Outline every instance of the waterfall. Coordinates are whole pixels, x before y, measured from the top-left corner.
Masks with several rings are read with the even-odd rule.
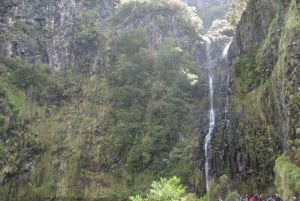
[[[222,56],[223,58],[227,59],[228,53],[229,48],[232,42],[232,40],[228,43],[227,43],[223,51]]]
[[[223,56],[225,63],[224,61],[226,67],[227,66],[229,65],[228,58],[228,51],[231,44],[232,42],[232,38],[229,43],[227,43],[222,53],[222,58]]]
[[[213,103],[213,80],[211,75],[209,78],[209,98],[210,102],[209,119],[209,130],[205,138],[205,168],[206,184],[206,188],[207,192],[209,192],[209,188],[210,172],[210,163],[211,155],[210,157],[211,150],[210,152],[211,148],[210,145],[213,131],[215,124],[215,117]]]
[[[230,124],[229,113],[229,95],[230,79],[230,75],[229,68],[227,72],[226,87],[227,90],[226,95],[226,100],[224,113],[225,127],[225,133],[227,140],[230,140],[229,128]],[[225,67],[228,67],[230,65],[228,59],[228,51],[232,41],[232,38],[229,43],[227,43],[223,51],[222,56],[224,60]]]
[[[229,126],[230,126],[229,111],[229,92],[230,78],[230,74],[231,73],[227,72],[226,89],[227,87],[226,97],[226,101],[225,105],[224,114],[225,130],[225,135],[227,140],[230,141]]]
[[[213,131],[215,124],[215,117],[213,101],[213,91],[214,93],[213,86],[213,80],[212,73],[210,72],[209,81],[209,99],[210,103],[209,116],[209,130],[205,138],[205,169],[206,185],[206,189],[208,193],[209,191],[210,169],[211,153],[211,147],[210,145]],[[206,52],[207,67],[210,71],[212,66],[213,68],[211,56],[211,52],[210,45],[211,47],[211,42],[210,38],[206,37],[204,37],[205,42]]]
[[[206,66],[209,70],[210,69],[212,68],[212,64],[211,51],[211,39],[209,37],[205,36],[203,36],[203,38],[205,41],[206,58],[206,63],[207,61]]]
[[[205,143],[204,147],[205,155],[205,167],[204,165],[205,170],[206,188],[207,193],[210,191],[209,182],[212,178],[212,160],[214,152],[212,142],[211,142],[214,134],[215,124],[215,119],[217,114],[219,114],[218,111],[220,104],[214,109],[214,86],[219,87],[224,86],[217,82],[216,79],[220,79],[218,77],[214,78],[214,68],[220,69],[220,67],[225,68],[225,71],[220,71],[226,73],[221,76],[225,76],[226,83],[224,83],[227,90],[222,92],[224,99],[226,95],[226,99],[224,101],[224,133],[226,139],[230,141],[230,136],[229,129],[230,125],[229,104],[229,91],[230,79],[229,66],[230,62],[228,58],[228,54],[229,48],[231,44],[231,40],[226,43],[223,51],[216,50],[216,52],[212,52],[211,46],[212,44],[212,39],[207,36],[203,36],[204,42],[205,40],[206,61],[205,65],[208,71],[209,102],[209,127],[208,132],[205,137]],[[217,94],[218,98],[221,94]],[[213,83],[216,82],[216,84]]]

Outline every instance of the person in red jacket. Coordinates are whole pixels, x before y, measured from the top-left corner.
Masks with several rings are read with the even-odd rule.
[[[260,201],[258,196],[255,194],[254,196],[249,199],[249,201]]]

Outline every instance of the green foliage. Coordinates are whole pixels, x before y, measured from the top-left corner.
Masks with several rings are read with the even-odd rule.
[[[210,201],[211,200],[215,200],[219,198],[225,198],[227,196],[228,192],[228,176],[226,175],[221,175],[223,176],[219,177],[217,181],[211,181],[209,185],[210,186],[210,190],[208,196]]]
[[[53,77],[49,77],[45,80],[43,88],[37,96],[37,100],[40,105],[51,105],[60,106],[65,104],[69,104],[71,102],[79,104],[79,102],[82,102],[83,96],[82,91],[83,83],[85,79],[87,76],[81,74],[77,74],[72,72],[67,72],[65,73],[58,73]]]
[[[19,171],[17,167],[23,167],[25,162],[35,161],[34,169],[30,171],[30,185],[25,182],[18,186],[19,192],[8,198],[15,200],[17,196],[21,196],[26,200],[42,200],[47,195],[52,198],[56,195],[65,198],[84,197],[89,194],[94,198],[102,197],[120,199],[126,197],[131,191],[163,175],[179,175],[184,178],[184,182],[188,184],[192,167],[190,156],[192,148],[191,142],[193,138],[193,118],[196,99],[192,96],[193,86],[188,75],[197,73],[196,65],[192,63],[189,55],[179,48],[175,40],[167,39],[165,43],[153,48],[147,48],[141,34],[134,36],[125,36],[116,42],[118,48],[112,50],[111,67],[100,77],[94,76],[90,78],[82,74],[68,72],[52,74],[46,65],[40,64],[32,65],[23,63],[17,59],[4,61],[10,66],[3,65],[1,69],[0,107],[2,114],[0,118],[3,134],[9,140],[1,142],[0,151],[1,155],[0,160],[1,173],[0,178],[5,187],[0,188],[4,193],[17,188],[6,182],[11,180],[10,176]],[[188,200],[196,200],[195,196],[189,195]],[[113,171],[116,176],[112,179],[109,175]],[[100,184],[102,191],[96,190]],[[39,156],[41,160],[34,160]],[[6,114],[12,115],[7,118]]]
[[[299,147],[300,149],[299,136],[297,130],[300,121],[294,119],[299,119],[299,105],[295,102],[299,102],[300,98],[297,94],[297,90],[293,90],[298,86],[293,83],[297,80],[295,70],[297,67],[289,63],[293,60],[294,50],[289,50],[290,44],[292,44],[294,40],[298,40],[299,36],[295,34],[300,27],[299,21],[300,17],[297,7],[298,2],[296,0],[292,0],[289,7],[284,23],[284,28],[279,44],[279,48],[280,56],[274,70],[273,77],[273,82],[284,87],[277,88],[276,93],[283,97],[287,96],[292,98],[285,104],[288,106],[289,118],[289,140],[288,142],[289,146],[287,152],[281,155],[276,161],[275,168],[274,168],[276,177],[275,182],[277,188],[282,195],[284,200],[296,195],[299,196],[300,188],[299,178],[300,172],[299,166],[300,162]],[[280,7],[285,7],[284,3],[280,2]],[[279,105],[283,103],[278,100],[277,104]]]
[[[196,36],[196,35],[202,27],[202,22],[193,9],[189,7],[184,3],[178,0],[167,0],[163,1],[149,0],[122,0],[118,6],[118,11],[112,20],[113,25],[121,26],[126,26],[127,24],[138,23],[146,16],[150,15],[152,19],[161,30],[165,32],[168,27],[164,24],[169,20],[170,15],[173,18],[184,31]],[[160,11],[164,10],[164,12]],[[144,27],[140,27],[143,29]]]
[[[237,94],[243,95],[247,93],[253,89],[256,88],[260,81],[256,79],[258,75],[258,72],[255,72],[256,65],[256,61],[257,49],[253,48],[246,53],[247,54],[242,55],[240,59],[234,65],[232,72],[235,78],[234,85],[234,90],[235,88]]]
[[[113,200],[122,200],[134,190],[163,175],[173,174],[184,177],[184,182],[188,183],[191,166],[190,154],[192,147],[190,143],[193,139],[193,122],[196,100],[192,95],[191,75],[198,74],[196,66],[189,55],[179,47],[175,40],[164,38],[164,44],[149,48],[144,37],[144,32],[122,36],[111,43],[109,52],[103,48],[106,44],[106,33],[100,29],[102,21],[96,20],[99,14],[89,11],[83,13],[80,19],[75,20],[72,41],[67,41],[61,46],[72,51],[79,71],[85,73],[63,72],[52,72],[47,65],[39,63],[35,64],[24,63],[19,56],[9,60],[0,55],[0,184],[0,196],[7,200],[19,200],[30,201],[59,199],[66,200],[96,199]],[[179,1],[161,2],[153,1],[151,9],[156,11],[153,15],[159,21],[169,17],[169,12],[164,16],[156,15],[165,5],[168,11],[175,12],[175,20],[190,33],[195,33],[195,29],[199,29],[201,22],[194,12]],[[89,77],[85,74],[101,67],[97,59],[109,57],[108,66],[101,75]],[[12,30],[26,34],[35,33],[30,25],[17,21]],[[117,1],[83,1],[84,6],[91,7],[96,3],[111,4]],[[139,8],[132,8],[134,12],[117,14],[134,15],[147,7],[143,6]],[[181,185],[175,181],[168,184],[170,188],[176,185],[175,190],[180,193]],[[197,200],[195,195],[188,195],[187,200]],[[120,18],[124,22],[128,20]]]
[[[286,154],[284,154],[277,158],[274,170],[276,174],[275,182],[278,192],[285,198],[290,198],[294,196],[299,196],[300,188],[300,169],[299,165],[300,157],[296,160],[294,159],[295,161]],[[293,162],[297,162],[298,164],[293,163]]]
[[[116,45],[118,48],[118,53],[121,54],[125,54],[129,56],[133,56],[139,52],[141,48],[146,48],[147,46],[147,44],[145,40],[144,35],[143,33],[136,33],[134,36],[134,37],[131,35],[124,35],[115,43],[117,43]]]
[[[180,179],[176,177],[173,177],[169,179],[161,178],[160,181],[155,181],[151,184],[151,188],[149,192],[145,198],[143,198],[139,195],[134,196],[130,197],[130,200],[135,201],[167,201],[165,200],[176,201],[185,200],[185,188],[184,186],[180,184]]]
[[[97,19],[97,14],[91,11],[83,12],[83,16],[77,20],[79,30],[74,33],[74,39],[71,43],[66,45],[71,47],[75,54],[75,58],[78,62],[75,67],[77,67],[77,71],[83,73],[87,74],[92,73],[93,69],[92,68],[93,63],[98,53],[98,49],[102,47],[105,40],[106,40],[104,32],[100,30],[100,25]],[[85,2],[86,4],[91,3],[89,2]]]
[[[20,111],[23,106],[24,106],[25,102],[24,99],[25,101],[25,95],[22,91],[18,90],[13,90],[15,91],[8,91],[7,97],[8,95],[9,103],[11,104],[14,111]]]
[[[216,19],[224,19],[225,17],[225,15],[230,5],[228,4],[221,4],[219,5],[212,6],[210,7],[200,8],[198,11],[198,13],[200,17],[203,21],[203,25],[205,30],[208,30],[212,24],[212,22]]]
[[[3,72],[0,76],[1,83],[0,86],[0,139],[0,184],[7,182],[8,179],[14,176],[19,169],[25,162],[29,162],[33,159],[28,154],[33,151],[37,154],[40,152],[40,145],[31,137],[30,124],[33,118],[30,113],[26,108],[26,97],[24,88],[19,86],[14,80],[6,79],[13,77],[13,79],[16,75],[20,76],[20,68],[27,68],[14,60],[7,63],[18,65],[14,66],[15,71],[5,65],[2,65]],[[32,76],[26,73],[25,76]],[[33,78],[36,74],[33,73]],[[34,81],[36,85],[35,79]]]
[[[240,196],[238,192],[237,191],[233,191],[229,193],[228,193],[225,199],[225,201],[234,201],[238,200]]]
[[[34,66],[28,63],[26,63],[18,67],[14,73],[14,77],[13,80],[14,80],[17,87],[20,88],[24,89],[28,89],[31,87],[39,87],[45,82],[46,78],[46,66],[44,65],[40,65]]]
[[[177,47],[175,41],[170,39],[163,44],[159,45],[156,49],[145,49],[144,40],[139,35],[130,37],[126,35],[118,41],[116,41],[119,45],[115,53],[120,56],[115,57],[115,63],[109,70],[106,77],[109,89],[107,100],[111,107],[111,111],[107,114],[108,132],[112,134],[113,145],[111,152],[126,158],[126,164],[130,171],[142,170],[150,166],[159,172],[166,164],[158,161],[167,161],[169,153],[178,142],[179,134],[186,135],[187,137],[191,135],[191,116],[187,115],[191,113],[194,101],[191,95],[192,87],[186,72],[195,72],[195,66],[180,48]],[[178,159],[179,161],[189,155],[188,151],[185,151]],[[177,146],[180,150],[185,148],[182,146]]]
[[[192,182],[198,193],[202,193],[203,171],[193,172],[191,153],[194,147],[194,119],[198,118],[196,105],[198,100],[192,94],[194,87],[191,83],[190,76],[198,74],[197,67],[187,53],[180,48],[175,40],[166,38],[164,33],[170,33],[169,27],[164,25],[176,21],[178,30],[193,34],[198,38],[198,30],[201,26],[201,22],[194,12],[178,0],[155,1],[132,1],[122,1],[113,21],[112,29],[118,34],[121,28],[141,29],[141,33],[122,35],[111,42],[109,52],[110,56],[106,71],[98,77],[94,76],[89,77],[68,72],[61,73],[51,73],[47,65],[22,63],[20,56],[9,60],[0,55],[0,197],[5,200],[18,200],[31,201],[60,199],[71,200],[124,200],[132,191],[143,190],[145,185],[162,176],[179,175],[184,183]],[[274,159],[279,151],[277,135],[282,131],[273,125],[280,123],[279,107],[290,107],[288,121],[290,144],[288,155],[278,159],[276,166],[278,189],[291,195],[299,192],[299,124],[295,125],[299,111],[296,105],[299,99],[291,83],[297,83],[296,74],[287,77],[294,80],[281,82],[285,77],[285,60],[289,55],[285,53],[287,46],[299,28],[299,15],[297,9],[297,0],[293,0],[286,21],[287,27],[280,45],[280,53],[284,53],[270,79],[259,80],[261,69],[265,69],[264,63],[258,61],[268,57],[264,51],[251,50],[241,57],[240,61],[233,67],[233,87],[234,91],[232,113],[237,115],[233,122],[232,133],[240,132],[234,147],[243,150],[249,159],[247,172],[241,172],[238,178],[248,185],[243,188],[252,191],[257,190],[258,183],[269,184]],[[103,48],[107,37],[97,20],[98,14],[88,11],[74,25],[73,42],[62,44],[65,49],[73,48],[80,73],[98,69],[98,59],[108,52]],[[185,188],[179,184],[179,179],[175,177],[154,182],[147,196],[137,195],[132,200],[200,200],[194,194],[185,194]],[[228,192],[228,176],[223,176],[211,184],[210,200],[222,197],[229,201],[237,197],[237,192]],[[164,43],[150,48],[144,36],[146,32],[142,24],[146,18],[151,18],[162,34]],[[235,26],[239,18],[243,1],[235,1],[227,18]],[[17,19],[11,31],[27,34],[34,33],[30,26]],[[88,0],[79,3],[91,8],[98,2],[110,6],[117,1]],[[272,43],[271,39],[264,44],[263,50],[267,50]],[[221,11],[225,5],[220,5],[215,12],[221,15]],[[280,21],[276,22],[273,29],[280,25]],[[200,199],[207,201],[208,195]],[[284,103],[278,102],[279,97]],[[294,93],[289,93],[284,90],[289,90]],[[253,174],[253,168],[257,168]]]
[[[226,15],[226,20],[233,25],[236,26],[239,22],[242,14],[246,8],[247,4],[247,0],[234,0],[230,6],[228,11]]]
[[[244,183],[243,188],[248,190],[248,192],[262,191],[264,189],[272,189],[274,184],[274,174],[273,169],[276,158],[287,148],[287,155],[292,164],[299,164],[299,137],[297,133],[299,115],[299,105],[295,102],[299,102],[295,82],[296,78],[295,65],[291,65],[294,55],[294,50],[290,49],[291,44],[299,38],[296,33],[299,28],[299,12],[296,11],[296,0],[289,3],[276,1],[278,6],[278,13],[274,19],[266,19],[267,24],[272,21],[269,27],[269,32],[264,42],[255,50],[251,48],[246,54],[242,55],[239,62],[233,66],[233,83],[235,94],[232,98],[233,112],[235,117],[232,120],[232,131],[238,130],[235,143],[244,151],[247,157],[246,162],[248,170],[243,173],[239,174],[240,180]],[[286,200],[292,195],[291,190],[291,186],[286,183],[290,179],[285,176],[284,168],[280,168],[275,171],[277,179],[277,186]],[[249,12],[253,22],[261,11],[256,1],[251,1]],[[288,3],[291,7],[286,10]]]

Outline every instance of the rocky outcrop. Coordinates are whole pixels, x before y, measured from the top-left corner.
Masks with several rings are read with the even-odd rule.
[[[113,45],[119,40],[117,39],[125,34],[130,35],[136,33],[142,33],[144,36],[148,47],[152,47],[164,41],[169,37],[175,38],[183,49],[188,51],[192,54],[197,50],[195,50],[201,43],[200,31],[202,26],[202,22],[201,20],[192,9],[185,4],[178,1],[164,1],[159,3],[155,1],[144,2],[132,1],[127,3],[121,4],[116,14],[112,19],[112,27],[111,40]]]
[[[31,63],[43,62],[58,70],[67,70],[72,69],[92,75],[100,69],[109,67],[119,59],[120,47],[125,47],[126,51],[139,46],[153,50],[169,38],[173,38],[177,41],[175,50],[188,55],[199,67],[198,83],[194,95],[199,106],[196,130],[193,134],[199,144],[194,150],[194,161],[195,169],[200,172],[204,170],[204,142],[209,126],[209,90],[208,75],[212,75],[214,82],[214,92],[215,126],[211,143],[211,173],[215,178],[225,173],[229,175],[250,193],[265,190],[268,184],[273,183],[273,169],[276,158],[284,151],[288,151],[290,160],[297,157],[299,149],[299,87],[299,35],[298,31],[299,3],[295,0],[284,3],[278,1],[250,0],[235,34],[232,25],[225,20],[215,20],[205,36],[200,35],[202,23],[193,9],[180,1],[169,0],[161,1],[126,1],[91,0],[53,1],[35,0],[26,2],[21,0],[5,1],[0,2],[0,28],[3,34],[0,39],[1,53],[9,57],[18,57]],[[127,172],[125,159],[118,156],[114,158],[106,154],[109,140],[103,143],[104,132],[99,127],[108,109],[105,104],[99,113],[93,108],[99,106],[106,97],[84,102],[84,98],[90,99],[93,95],[99,93],[104,96],[107,83],[98,81],[96,76],[91,76],[81,98],[71,96],[74,103],[62,109],[60,118],[51,121],[65,121],[70,123],[67,128],[56,128],[49,138],[59,145],[54,148],[44,142],[46,151],[40,159],[41,167],[35,167],[34,157],[20,165],[21,174],[18,179],[27,183],[29,175],[35,180],[31,190],[37,195],[57,193],[49,196],[59,200],[78,197],[90,200],[98,198],[111,198],[116,191],[122,190],[122,196],[130,194],[132,183],[136,182],[134,176]],[[211,4],[225,4],[230,1],[183,1],[193,6],[209,8]],[[230,60],[234,63],[229,76],[227,49],[234,35],[230,50]],[[82,119],[72,116],[80,113],[91,106],[87,117]],[[201,188],[201,173],[194,174],[193,178]],[[208,63],[207,39],[211,42],[209,54],[211,58]],[[170,164],[167,152],[165,159],[156,162]],[[131,39],[129,46],[119,43],[124,42],[127,36]],[[45,180],[53,179],[51,187]],[[19,189],[14,185],[12,181],[10,189]],[[84,126],[78,131],[79,121]],[[183,141],[183,134],[179,133],[179,139]],[[197,192],[204,192],[198,189],[194,186]],[[122,178],[125,174],[128,180]],[[150,179],[146,177],[137,179]],[[42,151],[38,150],[33,155]]]
[[[250,0],[248,4],[247,8],[242,17],[230,49],[230,56],[234,63],[231,70],[232,76],[231,86],[233,90],[231,94],[231,110],[230,138],[228,141],[228,147],[225,152],[225,165],[230,171],[231,176],[242,183],[248,185],[248,190],[252,192],[263,191],[268,188],[274,181],[274,173],[273,171],[276,159],[282,152],[286,151],[290,153],[290,162],[295,164],[298,160],[294,153],[300,147],[295,143],[299,138],[296,133],[299,126],[299,105],[300,97],[296,77],[300,78],[298,67],[299,61],[298,48],[299,35],[298,33],[299,25],[296,21],[299,16],[299,2],[294,0],[289,2],[267,1],[262,0],[258,1]],[[291,190],[290,188],[283,193],[286,200],[291,195],[291,192],[296,193],[295,189]],[[287,186],[282,186],[278,185],[279,189],[287,189]]]
[[[238,56],[243,54],[251,48],[258,47],[264,41],[267,36],[269,29],[270,24],[274,18],[276,14],[277,8],[274,1],[249,1],[246,10],[243,14],[241,20],[238,25],[234,39],[232,44],[230,47],[230,54],[231,58],[235,58]]]
[[[109,67],[113,65],[115,53],[121,47],[131,48],[127,43],[119,46],[120,38],[129,36],[133,41],[139,33],[146,42],[143,47],[155,50],[159,45],[170,37],[177,39],[175,50],[195,60],[199,50],[204,50],[205,45],[200,35],[201,21],[192,9],[179,1],[153,1],[141,2],[133,1],[115,6],[116,1],[32,1],[28,2],[16,0],[7,10],[2,13],[2,27],[4,31],[1,52],[7,57],[19,57],[25,62],[35,63],[44,62],[59,71],[76,70],[93,74],[94,70]],[[25,200],[41,200],[49,198],[55,200],[79,199],[94,200],[99,199],[110,200],[121,200],[130,193],[136,181],[133,173],[128,172],[126,161],[125,151],[120,149],[121,155],[107,146],[114,146],[115,140],[110,143],[102,138],[110,138],[111,133],[99,127],[106,123],[103,116],[108,116],[109,111],[105,109],[100,111],[94,108],[85,114],[84,109],[103,104],[107,83],[101,83],[96,76],[92,76],[90,80],[81,80],[77,85],[86,84],[86,91],[77,98],[77,90],[81,91],[81,86],[73,92],[69,90],[76,81],[71,84],[59,83],[63,92],[67,91],[72,95],[72,103],[57,107],[62,113],[58,115],[56,120],[50,118],[59,112],[54,109],[45,108],[45,118],[33,126],[47,139],[41,141],[44,146],[42,154],[21,165],[20,170],[16,168],[11,175],[4,173],[5,178],[0,193],[4,192],[7,196],[3,199],[10,200],[16,200],[20,197]],[[89,102],[91,94],[102,93],[94,101]],[[154,159],[159,163],[169,163],[168,154],[165,154],[166,160]],[[2,8],[7,8],[6,3],[11,1],[1,1]],[[120,144],[124,143],[123,147],[129,146],[121,139]],[[116,129],[115,135],[119,135],[119,129]],[[21,184],[16,184],[20,177]],[[114,198],[115,194],[123,197]],[[106,57],[112,61],[105,61]],[[205,71],[202,75],[205,79]],[[109,108],[105,104],[103,108]],[[125,140],[127,132],[123,136]],[[135,95],[130,97],[136,99]],[[51,125],[56,128],[52,130]],[[117,98],[119,93],[115,93]],[[184,137],[179,137],[181,141]],[[57,125],[61,123],[61,127]]]
[[[24,60],[33,63],[42,62],[47,63],[52,67],[58,69],[65,69],[71,66],[82,69],[82,65],[89,65],[92,61],[94,55],[89,55],[92,51],[97,52],[93,44],[96,40],[99,44],[103,39],[100,35],[100,30],[103,31],[107,25],[107,19],[114,13],[115,5],[118,1],[80,1],[76,0],[68,1],[48,1],[38,0],[27,2],[20,0],[9,1],[5,0],[0,2],[1,16],[1,22],[0,27],[2,31],[1,45],[0,52],[8,57],[20,56]],[[96,35],[94,38],[89,38],[90,36],[84,34],[83,28],[87,27],[88,23],[93,23]],[[75,51],[80,45],[78,39],[85,40],[94,49],[85,51]]]
[[[80,1],[75,0],[69,1],[46,1],[38,0],[28,3],[21,0],[9,1],[5,1],[0,2],[1,16],[1,22],[0,27],[3,33],[0,39],[1,46],[0,52],[10,58],[17,56],[21,57],[23,61],[34,63],[47,63],[50,67],[60,70],[75,69],[79,71],[92,73],[94,64],[100,64],[101,68],[105,68],[105,54],[106,43],[108,40],[107,35],[113,41],[121,35],[125,33],[129,34],[139,30],[143,30],[145,34],[149,47],[161,42],[168,37],[173,37],[178,38],[183,47],[191,52],[195,52],[195,47],[201,43],[199,36],[202,22],[190,8],[180,1],[173,3],[174,7],[168,6],[169,2],[166,1],[159,4],[156,8],[152,2],[148,9],[141,4],[148,4],[135,1],[122,3],[118,0],[112,1]],[[109,20],[116,10],[118,6],[118,12],[110,22]],[[106,30],[110,25],[110,31]]]

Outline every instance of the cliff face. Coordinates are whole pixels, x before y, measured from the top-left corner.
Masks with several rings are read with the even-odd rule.
[[[265,188],[267,183],[272,183],[274,174],[273,169],[276,159],[282,152],[287,151],[289,154],[287,161],[292,164],[298,164],[298,160],[294,153],[300,148],[297,142],[299,139],[299,97],[299,56],[299,17],[299,2],[294,0],[289,2],[269,1],[249,1],[247,8],[242,17],[230,49],[230,54],[234,62],[231,70],[232,74],[231,113],[231,127],[228,151],[226,159],[232,172],[230,174],[239,180],[249,184],[247,188],[253,192],[257,189],[262,192]],[[285,200],[297,192],[294,187],[287,187],[286,182],[283,186],[279,187],[284,194]],[[281,174],[279,181],[287,179],[282,177],[284,170],[280,171],[280,168],[276,168],[276,172]]]
[[[112,43],[124,34],[130,34],[138,32],[142,33],[145,37],[148,46],[152,47],[164,41],[169,37],[176,38],[183,49],[189,51],[192,55],[201,42],[200,33],[202,26],[202,21],[192,9],[185,4],[178,1],[166,1],[158,3],[148,2],[129,1],[128,3],[124,3],[120,5],[117,13],[112,19],[111,35]]]
[[[258,47],[265,39],[269,31],[270,24],[276,15],[277,8],[275,2],[270,1],[270,2],[265,1],[261,1],[253,2],[250,1],[245,12],[244,12],[240,21],[237,27],[236,34],[230,49],[231,56],[234,57],[239,56],[243,54],[252,47]]]
[[[80,63],[91,64],[93,59],[93,52],[97,52],[97,46],[104,40],[100,33],[107,27],[107,20],[114,12],[116,1],[43,1],[39,0],[28,2],[20,0],[10,1],[4,1],[0,2],[1,14],[1,28],[2,32],[1,45],[1,53],[9,57],[20,56],[22,59],[32,63],[42,62],[47,63],[52,67],[58,69],[65,69],[71,66],[78,68]],[[77,51],[81,47],[83,40],[89,47],[84,51]],[[94,29],[94,35],[85,35],[88,29]]]
[[[122,200],[162,175],[179,174],[190,187],[201,195],[204,191],[204,144],[209,125],[209,82],[208,75],[212,75],[214,80],[214,100],[216,124],[212,141],[211,176],[230,175],[233,180],[238,181],[243,192],[264,191],[273,181],[275,160],[283,151],[287,151],[276,164],[277,185],[289,183],[283,193],[285,198],[299,191],[297,183],[292,178],[282,166],[282,161],[288,161],[292,165],[299,166],[299,86],[299,2],[295,0],[284,2],[280,1],[250,0],[246,11],[243,15],[229,50],[230,59],[234,62],[229,77],[228,60],[224,52],[233,35],[232,27],[224,20],[216,21],[204,38],[200,35],[202,23],[193,10],[180,1],[110,1],[106,0],[86,1],[3,0],[0,4],[1,54],[10,59],[1,59],[0,70],[1,86],[1,103],[0,108],[4,115],[0,119],[3,124],[0,131],[6,134],[0,137],[1,149],[0,194],[7,200],[42,200],[47,197],[51,200],[97,200]],[[57,77],[44,67],[39,65],[44,62],[57,71]],[[208,5],[206,1],[183,1],[193,5]],[[77,71],[76,75],[67,74],[69,70]],[[58,75],[64,70],[63,79]],[[8,81],[13,78],[18,81]]]
[[[199,93],[188,77],[192,76],[194,84],[197,77],[196,52],[201,51],[205,54],[204,42],[200,35],[201,21],[192,10],[180,1],[145,1],[131,1],[123,4],[115,1],[19,1],[1,1],[1,55],[0,75],[1,83],[1,101],[5,100],[0,109],[4,111],[5,117],[0,116],[1,122],[5,122],[4,128],[1,127],[0,190],[0,200],[88,200],[125,200],[137,189],[147,185],[151,181],[163,175],[181,175],[188,184],[188,175],[192,175],[192,162],[189,155],[194,145],[191,141],[199,134],[192,131],[197,123],[191,121],[196,114],[196,98]],[[11,106],[18,102],[18,110]],[[15,122],[11,119],[16,118],[21,119]],[[75,71],[74,75],[68,71]],[[20,92],[12,95],[15,91]]]
[[[149,46],[162,42],[165,37],[172,37],[179,38],[183,45],[191,50],[194,43],[199,43],[199,32],[202,23],[192,10],[178,1],[179,8],[164,9],[165,3],[161,3],[160,8],[154,8],[146,10],[134,9],[137,7],[142,8],[141,3],[135,2],[122,6],[118,0],[114,1],[38,1],[26,2],[21,0],[9,1],[1,1],[0,7],[3,12],[1,12],[1,22],[0,27],[3,33],[1,39],[1,53],[9,58],[19,56],[25,61],[32,63],[36,63],[40,62],[47,63],[53,68],[60,70],[74,69],[84,72],[92,73],[94,63],[102,63],[102,68],[105,68],[105,51],[99,52],[99,48],[103,50],[107,48],[107,42],[116,36],[136,31],[138,29],[143,28],[146,34],[147,40]],[[114,17],[113,22],[116,26],[106,29],[112,24],[108,21],[115,12],[117,5],[120,11],[118,15]],[[184,17],[175,9],[185,9],[189,16]],[[121,23],[117,22],[128,15],[132,18],[125,20]],[[142,11],[148,13],[145,17],[140,16]],[[130,14],[125,12],[133,12],[136,16]],[[85,51],[81,51],[83,47]],[[129,10],[126,10],[126,5]],[[153,15],[156,12],[157,16]]]

